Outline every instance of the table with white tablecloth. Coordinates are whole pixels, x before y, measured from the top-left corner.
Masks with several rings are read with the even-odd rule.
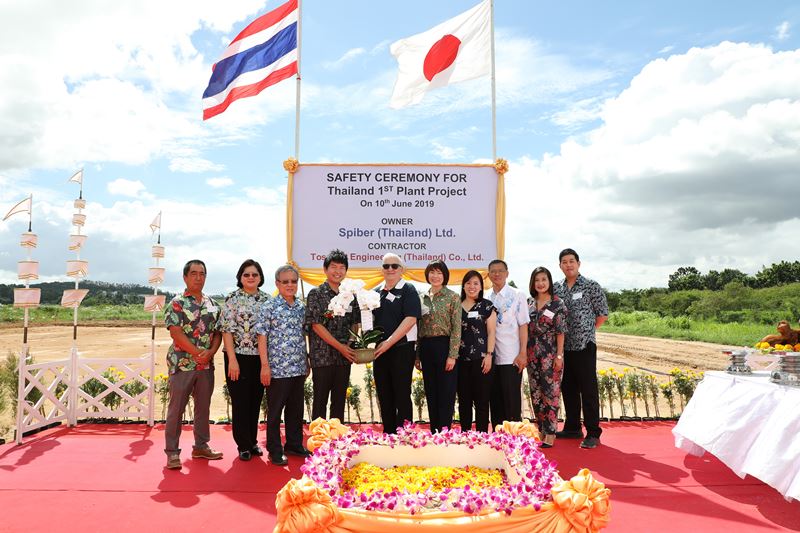
[[[742,478],[749,474],[778,490],[785,498],[800,500],[800,387],[778,385],[769,381],[769,372],[735,375],[724,372],[712,371],[706,373],[673,431],[676,447],[696,456],[709,452],[718,458]]]

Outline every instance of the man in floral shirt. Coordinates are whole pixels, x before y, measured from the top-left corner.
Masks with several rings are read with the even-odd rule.
[[[346,275],[348,267],[348,258],[344,252],[338,249],[330,252],[323,262],[323,270],[326,275],[326,282],[308,292],[305,324],[309,334],[310,357],[313,385],[313,403],[311,419],[326,418],[326,409],[330,395],[330,418],[344,419],[346,392],[350,378],[351,364],[354,360],[355,352],[348,344],[352,329],[358,321],[357,315],[358,307],[354,300],[344,316],[333,316],[328,309],[329,302],[339,293],[339,286]]]
[[[194,445],[191,458],[215,460],[221,459],[223,455],[207,446],[210,439],[209,418],[210,402],[214,387],[214,375],[213,358],[221,343],[221,335],[216,329],[219,310],[214,302],[202,292],[206,278],[205,264],[199,260],[191,260],[184,265],[183,276],[186,288],[183,294],[176,296],[165,309],[165,322],[173,342],[167,354],[170,396],[165,429],[166,453],[168,458],[166,469],[181,469],[179,441],[181,430],[181,420],[190,395],[194,396]]]
[[[268,411],[267,418],[267,448],[271,462],[276,465],[288,465],[284,450],[287,454],[307,457],[311,453],[302,445],[303,401],[304,383],[309,370],[303,328],[305,306],[296,297],[299,273],[292,265],[284,265],[275,272],[275,280],[279,294],[263,305],[256,326],[259,354],[261,361],[261,381],[267,388]],[[282,446],[280,434],[280,419],[284,410],[286,446]]]
[[[596,338],[595,331],[608,319],[608,306],[606,297],[600,285],[596,282],[580,275],[579,270],[581,264],[577,252],[569,247],[559,253],[560,267],[566,278],[553,286],[555,293],[567,306],[567,331],[565,339],[564,366],[561,389],[565,413],[564,429],[556,434],[560,438],[583,439],[581,427],[581,409],[583,412],[583,423],[587,433],[580,446],[587,449],[596,448],[600,443],[599,394],[596,370]]]

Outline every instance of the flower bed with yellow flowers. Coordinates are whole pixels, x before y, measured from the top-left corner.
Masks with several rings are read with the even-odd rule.
[[[369,495],[381,491],[385,493],[393,491],[416,493],[431,491],[441,492],[450,489],[463,489],[477,491],[487,487],[502,487],[506,482],[505,472],[500,469],[489,469],[467,466],[462,468],[446,466],[425,467],[406,465],[384,468],[368,463],[361,462],[343,471],[341,492],[353,491],[357,494]]]
[[[518,506],[539,505],[548,500],[552,486],[559,479],[554,465],[540,452],[535,438],[503,432],[489,434],[478,432],[445,431],[435,434],[419,430],[407,423],[395,436],[371,430],[348,433],[317,448],[301,469],[304,474],[329,493],[338,507],[385,511],[405,511],[415,514],[431,509],[442,511],[456,510],[470,514],[478,514],[487,509],[508,513]],[[448,460],[460,452],[474,450],[473,456],[492,457],[497,465],[503,465],[508,479],[507,483],[493,485],[436,487],[411,478],[408,483],[397,485],[383,481],[370,491],[359,490],[344,479],[349,469],[359,463],[366,462],[374,467],[377,460],[395,461],[399,458],[413,457],[423,463],[427,459],[415,451],[429,446],[450,450],[447,457],[438,457],[442,461]],[[398,477],[395,469],[393,476]]]
[[[526,423],[506,423],[491,434],[455,430],[432,434],[409,425],[390,435],[369,430],[354,432],[337,422],[318,419],[312,423],[308,447],[315,451],[302,467],[303,479],[290,481],[278,494],[276,504],[278,515],[275,533],[330,532],[388,533],[394,530],[426,529],[492,532],[509,531],[597,531],[608,523],[610,492],[585,469],[567,482],[559,477],[554,465],[541,453],[535,427]]]

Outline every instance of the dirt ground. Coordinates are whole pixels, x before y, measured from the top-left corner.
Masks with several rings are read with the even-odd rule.
[[[727,366],[727,357],[721,353],[725,346],[707,343],[667,340],[606,333],[598,333],[598,369],[612,367],[619,370],[625,367],[635,368],[661,376],[666,376],[671,369],[720,370]],[[113,326],[109,323],[83,326],[79,327],[77,347],[82,356],[93,358],[144,357],[150,352],[150,326],[129,324]],[[69,326],[36,326],[29,329],[29,343],[30,351],[37,362],[41,362],[69,358],[73,328]],[[216,419],[226,415],[226,406],[221,390],[225,380],[221,352],[216,355],[216,392],[212,399],[212,417]],[[18,327],[3,327],[0,331],[0,357],[20,351],[22,342],[22,330]],[[156,327],[156,373],[166,373],[165,355],[170,342],[168,333],[164,327]],[[351,375],[352,382],[363,386],[364,365],[356,365]],[[10,415],[6,412],[0,419],[0,425],[11,425]],[[369,409],[364,396],[362,415],[369,416]],[[161,418],[160,408],[156,409],[156,418]]]

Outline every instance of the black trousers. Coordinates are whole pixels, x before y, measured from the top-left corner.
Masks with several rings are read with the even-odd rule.
[[[284,413],[286,441],[286,447],[296,449],[302,448],[303,435],[302,431],[304,398],[303,393],[306,376],[296,376],[287,378],[272,378],[267,391],[268,406],[267,425],[267,440],[266,444],[268,452],[272,455],[282,455],[283,449],[280,433],[281,414]]]
[[[493,427],[506,421],[521,421],[521,383],[522,375],[517,367],[512,364],[495,366],[490,399],[490,406],[492,425]]]
[[[431,432],[437,432],[445,428],[450,428],[453,418],[458,375],[457,373],[458,363],[451,371],[444,371],[449,352],[450,336],[437,336],[420,338],[420,357]]]
[[[473,405],[475,412],[475,427],[476,431],[488,432],[489,422],[489,401],[494,369],[483,375],[481,368],[483,362],[479,359],[474,361],[460,360],[457,365],[458,377],[458,390],[459,416],[462,431],[472,430],[473,414]]]
[[[257,445],[259,413],[264,393],[264,388],[260,380],[261,361],[258,355],[235,354],[240,368],[240,377],[235,381],[231,381],[228,377],[228,360],[225,356],[225,368],[226,382],[231,399],[232,417],[232,432],[238,451],[245,451],[250,450]]]
[[[411,398],[411,386],[415,357],[415,350],[413,341],[400,345],[396,345],[376,359],[373,365],[376,393],[380,409],[384,433],[396,433],[406,420],[413,421],[413,410]]]
[[[564,356],[564,369],[561,386],[565,417],[563,431],[581,432],[581,408],[583,412],[583,422],[588,437],[600,438],[601,432],[599,416],[599,398],[596,367],[596,344],[590,342],[583,350],[577,351],[566,350]]]
[[[313,400],[311,417],[312,421],[318,418],[326,418],[326,408],[330,396],[330,414],[328,419],[337,418],[344,423],[344,417],[346,397],[346,392],[349,382],[351,365],[335,365],[312,368]]]

